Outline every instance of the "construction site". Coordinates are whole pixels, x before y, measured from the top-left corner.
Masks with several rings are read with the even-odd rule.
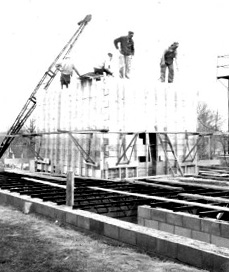
[[[70,225],[85,229],[141,249],[158,254],[207,271],[229,271],[229,173],[226,155],[215,159],[200,161],[197,154],[199,141],[214,138],[214,133],[197,132],[197,112],[198,98],[196,93],[192,91],[183,92],[184,86],[175,82],[171,84],[140,82],[136,78],[124,79],[103,74],[86,74],[78,80],[72,80],[68,88],[62,89],[59,80],[59,70],[55,67],[59,60],[70,54],[79,37],[92,19],[88,14],[78,25],[78,29],[64,47],[38,83],[0,145],[0,156],[3,161],[0,174],[0,204],[12,205],[25,213],[37,213]],[[19,137],[34,139],[34,157],[20,159],[21,169],[13,169],[6,166],[14,163],[8,156],[12,142]],[[32,114],[36,124],[36,131],[29,133],[20,132]]]

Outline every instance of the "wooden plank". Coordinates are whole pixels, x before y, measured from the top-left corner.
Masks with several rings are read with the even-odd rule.
[[[196,187],[210,189],[226,191],[229,191],[229,186],[223,186],[207,185],[197,183],[189,182],[183,182],[172,180],[165,180],[161,179],[155,180],[157,179],[152,179],[153,183],[155,181],[162,183],[167,183],[177,185],[181,185],[179,186],[186,185],[192,187]],[[149,179],[148,179],[149,181],[151,180]],[[147,180],[146,178],[145,180]],[[147,181],[146,182],[147,184]]]
[[[200,183],[203,184],[217,185],[222,186],[229,186],[229,181],[228,179],[224,180],[221,178],[216,179],[211,177],[207,178],[201,178],[203,177],[197,178],[189,177],[183,178],[179,178],[178,176],[177,180],[184,182]]]
[[[199,212],[199,216],[201,217],[215,215],[215,216],[219,214],[219,211],[213,210],[208,210],[210,211],[205,211]]]
[[[160,184],[147,183],[147,186],[152,187],[158,188],[172,190],[183,191],[185,190],[181,187],[175,186],[164,185]],[[136,181],[132,182],[130,181],[129,183],[144,185],[146,185],[146,183],[144,182]]]
[[[229,199],[224,198],[220,197],[218,197],[204,196],[197,194],[193,194],[183,193],[179,193],[179,196],[181,196],[193,199],[205,200],[210,201],[222,203],[226,203],[229,204]]]

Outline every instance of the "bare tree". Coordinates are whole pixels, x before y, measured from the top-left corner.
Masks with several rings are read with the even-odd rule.
[[[30,136],[26,136],[25,138],[24,134],[29,134],[34,133],[36,132],[35,119],[30,119],[28,125],[23,127],[20,131],[21,137],[15,137],[15,138],[11,145],[11,148],[16,157],[27,158],[34,158],[35,154],[35,137]]]
[[[200,159],[211,159],[215,156],[216,156],[218,152],[225,152],[226,148],[225,144],[227,144],[224,136],[222,132],[221,134],[221,129],[224,122],[224,121],[217,111],[216,112],[212,110],[208,107],[207,103],[203,102],[198,104],[197,112],[198,116],[198,124],[197,131],[200,132],[205,132],[206,136],[203,137],[198,146],[198,155]],[[214,136],[211,134],[218,132],[218,135]]]

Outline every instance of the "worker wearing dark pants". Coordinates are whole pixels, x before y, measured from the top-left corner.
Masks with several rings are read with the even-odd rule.
[[[173,82],[174,76],[174,66],[172,62],[171,64],[167,64],[161,65],[161,82],[165,82],[166,75],[166,71],[168,68],[168,82],[171,83]]]
[[[65,57],[62,63],[58,63],[56,66],[56,68],[61,72],[60,83],[61,81],[61,86],[62,90],[64,85],[65,85],[67,89],[71,81],[71,77],[73,73],[73,70],[80,78],[80,75],[78,71],[72,62],[69,56],[65,56]]]
[[[63,85],[67,86],[65,87],[68,88],[68,84],[69,85],[71,81],[71,76],[73,75],[67,74],[63,74],[62,72],[60,80],[61,84],[61,88],[63,89]]]
[[[161,82],[165,82],[166,75],[166,71],[168,68],[168,82],[171,83],[173,82],[174,78],[174,59],[177,67],[177,61],[176,63],[177,55],[177,49],[179,45],[179,43],[175,42],[166,50],[164,52],[161,59],[160,67],[161,71],[161,75],[160,80],[161,78]]]

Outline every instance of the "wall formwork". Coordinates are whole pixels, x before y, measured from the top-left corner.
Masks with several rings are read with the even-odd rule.
[[[37,107],[35,113],[36,124],[38,132],[50,134],[43,134],[37,141],[37,148],[41,157],[46,158],[49,163],[38,164],[38,170],[60,174],[72,170],[76,175],[107,178],[119,178],[169,173],[165,155],[158,139],[158,133],[167,131],[173,145],[178,160],[181,164],[184,158],[195,143],[196,139],[192,134],[185,134],[185,132],[196,132],[197,118],[196,108],[197,96],[192,90],[175,83],[171,84],[156,82],[147,82],[133,79],[128,80],[106,77],[99,81],[86,81],[74,80],[68,88],[61,89],[56,83],[47,90],[43,90],[37,94]],[[52,134],[60,130],[70,131],[77,142],[95,163],[94,165],[85,160],[85,155],[67,133]],[[194,172],[194,161],[189,169],[183,164],[183,170]],[[123,151],[130,143],[130,146],[122,157]],[[173,155],[168,153],[170,160],[174,159]],[[109,132],[97,132],[103,130]]]

